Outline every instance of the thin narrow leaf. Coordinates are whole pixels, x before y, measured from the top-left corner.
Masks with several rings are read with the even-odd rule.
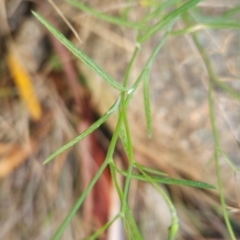
[[[125,87],[127,87],[127,84],[129,79],[129,75],[132,68],[133,63],[136,57],[139,50],[139,48],[140,47],[136,46],[133,53],[131,58],[129,62],[125,71],[123,83],[124,88]]]
[[[157,182],[165,184],[179,185],[193,187],[197,188],[210,189],[216,189],[216,187],[212,185],[202,182],[198,181],[186,180],[182,179],[168,178],[161,178],[153,177],[154,181]]]
[[[53,34],[61,43],[79,59],[90,68],[104,80],[110,85],[120,91],[125,91],[127,90],[118,83],[103,70],[91,59],[80,50],[70,41],[62,34],[40,15],[33,11],[32,10],[33,15]]]
[[[115,169],[116,167],[116,166],[112,160],[109,164],[110,171],[113,183],[117,191],[120,201],[122,202],[123,198],[123,193],[118,182]]]
[[[156,17],[158,17],[159,19],[159,17],[165,8],[166,8],[172,5],[177,1],[175,0],[169,0],[167,1],[163,2],[165,3],[160,3],[160,5],[158,1],[158,5],[154,11],[145,16],[142,20],[142,22],[146,22],[155,18]]]
[[[171,222],[171,226],[169,227],[169,231],[168,240],[175,240],[179,227],[179,223],[177,213],[175,208],[172,202],[168,196],[161,188],[153,179],[153,178],[146,173],[141,166],[142,165],[138,165],[138,169],[140,172],[146,179],[159,193],[163,198],[167,204],[171,213],[172,218]]]
[[[183,35],[187,33],[191,33],[202,30],[209,29],[238,29],[240,28],[240,24],[238,23],[224,23],[218,22],[220,23],[203,23],[199,24],[186,28],[176,31],[171,32],[172,35]]]
[[[182,35],[189,33],[191,33],[206,29],[207,29],[207,26],[204,24],[199,24],[189,27],[179,30],[175,31],[172,31],[170,34],[175,36]]]
[[[117,218],[119,218],[119,214],[118,213],[115,217],[106,223],[93,234],[90,236],[84,239],[87,240],[94,240],[98,239],[99,236],[110,227]]]
[[[127,143],[127,147],[129,151],[129,155],[128,157],[129,163],[127,171],[127,175],[125,180],[123,194],[123,200],[121,208],[124,212],[127,204],[127,198],[130,186],[131,177],[134,165],[133,147],[132,144],[131,137],[128,120],[126,114],[126,107],[127,107],[124,101],[122,101],[122,109],[123,121],[126,133]]]
[[[199,40],[196,34],[192,33],[191,35],[194,43],[200,54],[207,70],[207,71],[209,78],[208,98],[209,110],[209,114],[212,131],[213,138],[215,147],[214,154],[215,165],[217,180],[218,188],[219,188],[221,207],[222,207],[222,211],[229,235],[232,240],[235,240],[236,238],[230,222],[229,217],[226,210],[226,206],[224,194],[223,190],[222,181],[219,163],[219,158],[218,149],[220,149],[220,146],[218,133],[215,119],[214,108],[213,88],[213,84],[216,79],[211,63],[207,55],[204,50],[203,46],[201,45]],[[186,14],[183,18],[183,19],[188,27],[190,25],[189,16]]]
[[[91,190],[100,176],[103,172],[107,165],[111,163],[112,162],[112,158],[116,144],[118,138],[121,122],[122,124],[122,119],[121,114],[112,137],[107,153],[107,155],[103,163],[95,174],[93,178],[73,207],[56,232],[52,239],[53,240],[58,240],[61,236],[67,226],[82,204],[84,200]],[[113,105],[113,107],[109,109],[107,113],[111,113],[115,111],[118,107],[119,103],[121,102],[121,98],[119,97],[118,101]]]
[[[185,12],[196,5],[197,3],[201,1],[202,0],[191,0],[182,6],[173,11],[173,12],[166,14],[166,16],[164,17],[157,23],[146,32],[143,36],[138,39],[138,41],[140,44],[144,42],[148,39],[154,34],[169,24],[174,20],[176,20],[177,17]]]
[[[150,168],[147,167],[140,164],[136,162],[135,163],[134,165],[137,166],[135,167],[139,169],[140,168],[146,172],[152,174],[163,176],[167,176],[167,174],[163,172]]]
[[[231,168],[234,172],[240,172],[240,169],[235,166],[235,165],[225,152],[221,149],[219,150],[220,152],[223,156]]]
[[[240,6],[237,6],[225,12],[222,16],[223,17],[225,17],[226,18],[231,16],[239,12],[240,10]]]
[[[151,138],[152,134],[152,127],[151,110],[150,100],[149,89],[149,70],[148,68],[145,72],[144,77],[144,85],[143,89],[144,101],[145,113],[147,129],[148,137]]]
[[[143,77],[146,70],[147,69],[149,69],[154,59],[160,50],[163,46],[167,38],[168,34],[169,33],[165,33],[162,37],[161,39],[155,48],[152,52],[146,63],[144,68],[141,72],[137,79],[134,83],[133,85],[127,93],[128,93],[128,95],[126,100],[126,104],[127,106],[137,88],[141,81]]]
[[[134,240],[133,234],[132,233],[131,228],[126,218],[123,219],[123,224],[126,235],[129,240]]]
[[[87,13],[97,18],[110,23],[121,26],[130,28],[139,29],[143,28],[143,25],[137,24],[139,23],[134,23],[117,17],[111,16],[105,13],[102,13],[93,9],[78,1],[79,2],[72,0],[66,0],[66,2],[81,10],[85,13]]]
[[[220,195],[220,199],[222,210],[222,212],[224,217],[225,223],[227,227],[229,235],[232,240],[236,240],[235,234],[232,228],[232,226],[230,222],[229,217],[226,210],[226,206],[224,194],[223,189],[222,180],[219,163],[219,157],[218,150],[220,147],[219,139],[215,118],[214,111],[214,107],[213,90],[212,81],[209,81],[208,97],[209,109],[210,121],[212,129],[212,133],[215,147],[214,154],[215,166],[216,170],[217,182],[219,190]],[[196,36],[195,37],[195,41],[199,42]],[[201,46],[200,43],[199,46]],[[203,47],[202,50],[203,52]]]
[[[108,159],[106,158],[104,162],[95,174],[93,178],[88,185],[81,195],[64,220],[59,227],[54,235],[51,239],[52,240],[56,240],[60,239],[61,236],[66,228],[69,224],[71,220],[78,210],[82,204],[84,200],[91,190],[101,175],[108,164]]]
[[[171,225],[168,230],[169,234],[168,236],[168,240],[175,240],[179,229],[179,222],[178,217],[176,211],[176,210],[173,205],[172,202],[171,204],[174,209],[174,211],[171,210],[172,216],[172,220]]]
[[[165,184],[180,185],[184,186],[200,188],[207,189],[217,189],[214,186],[203,182],[197,181],[180,179],[172,178],[165,178],[153,176],[151,176],[154,182],[159,183]],[[137,174],[133,174],[132,173],[131,178],[142,181],[147,181],[145,177],[142,175]],[[127,173],[128,172],[117,169],[118,172],[124,176],[127,176]]]
[[[214,29],[238,29],[240,28],[240,24],[236,22],[227,22],[223,20],[222,22],[210,23],[206,22],[203,24],[207,27],[205,28]]]
[[[239,101],[240,100],[240,96],[239,92],[238,92],[234,90],[226,84],[225,83],[220,81],[216,78],[213,79],[214,83],[215,83],[220,87],[234,98]]]
[[[120,139],[122,143],[125,153],[126,151],[127,156],[129,156],[130,152],[129,154],[128,143],[128,142],[125,131],[123,125],[122,125],[119,133]]]
[[[190,12],[189,11],[189,15],[196,21],[194,22],[200,22],[204,24],[207,23],[214,23],[218,24],[219,23],[226,24],[230,23],[235,20],[237,19],[233,17],[231,19],[231,15],[232,15],[240,11],[240,6],[237,7],[235,7],[219,16],[212,16],[202,15],[198,9],[195,9]]]
[[[108,119],[113,112],[117,109],[120,103],[120,96],[118,99],[112,107],[99,119],[95,122],[87,129],[78,136],[60,148],[49,156],[44,162],[45,165],[47,163],[63,152],[69,148],[73,146],[88,135],[92,133],[95,130]]]
[[[128,205],[126,205],[125,218],[126,224],[128,224],[131,232],[131,235],[134,237],[131,239],[138,240],[143,240],[143,239],[140,233],[133,216],[130,209],[129,209]]]

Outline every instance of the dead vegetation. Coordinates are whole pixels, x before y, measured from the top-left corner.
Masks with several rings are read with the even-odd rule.
[[[50,22],[70,36],[68,28],[56,11],[48,2],[32,2],[12,0],[1,6],[2,10],[1,17],[5,23],[1,29],[1,55],[6,56],[0,59],[0,173],[1,180],[0,215],[0,239],[50,239],[53,234],[90,180],[105,157],[110,135],[115,125],[115,118],[111,117],[104,129],[100,129],[68,151],[58,157],[51,164],[41,165],[48,155],[88,127],[113,104],[118,94],[82,64],[74,59],[68,51],[52,37],[30,13],[30,8],[39,11]],[[181,37],[170,37],[154,63],[151,72],[150,87],[153,122],[153,135],[151,139],[147,138],[141,88],[137,91],[130,105],[128,115],[136,160],[141,164],[158,169],[173,177],[202,181],[216,185],[215,168],[212,160],[213,144],[210,126],[206,87],[207,79],[206,71],[190,37],[186,35]],[[58,1],[57,6],[74,27],[83,44],[73,36],[71,40],[118,81],[122,80],[124,71],[135,45],[135,32],[105,23],[78,11],[62,1]],[[218,193],[214,191],[168,185],[163,187],[173,201],[178,213],[180,221],[179,239],[224,239],[226,229],[221,215]],[[83,207],[73,219],[62,239],[82,239],[102,225],[118,206],[111,183],[109,171],[106,171],[87,198]],[[165,239],[171,217],[165,203],[148,184],[144,184],[133,181],[130,192],[129,201],[144,239]],[[237,31],[207,30],[200,33],[200,38],[219,78],[235,89],[239,90],[237,58]],[[216,116],[222,147],[238,167],[239,165],[239,103],[220,89],[215,89]],[[233,210],[230,215],[237,236],[240,232],[238,202],[237,198],[239,185],[226,161],[222,157],[221,166],[227,203]],[[153,46],[161,36],[160,32],[142,47],[131,74],[133,82],[151,52]],[[87,3],[102,11],[117,15],[127,4],[120,1],[114,3],[106,1],[99,6],[93,1]],[[102,239],[124,239],[124,234],[116,224]],[[130,17],[135,20],[146,10],[136,2],[128,5],[136,9]],[[127,166],[126,158],[120,145],[116,153],[116,159],[122,167]],[[31,85],[17,83],[19,71],[21,77],[25,74]],[[9,61],[9,57],[13,57],[21,69],[17,71]],[[28,105],[33,96],[37,99],[34,106]],[[203,12],[212,7],[203,5]],[[21,84],[28,93],[21,92]],[[179,21],[176,29],[184,24]]]

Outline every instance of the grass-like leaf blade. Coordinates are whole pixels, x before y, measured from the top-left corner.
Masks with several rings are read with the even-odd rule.
[[[136,223],[130,209],[129,208],[127,204],[126,206],[126,210],[124,220],[123,218],[125,228],[129,235],[130,239],[139,240],[143,240],[143,239],[140,233]]]
[[[216,189],[216,187],[214,186],[203,182],[190,180],[180,179],[164,177],[161,177],[151,176],[151,178],[155,183],[170,184],[175,185],[179,185],[191,187],[207,189]],[[131,178],[142,181],[148,182],[148,181],[145,177],[145,176],[138,174],[133,174],[132,173]],[[124,176],[127,176],[127,172],[122,170],[116,169],[118,172]]]
[[[158,2],[158,5],[154,11],[147,14],[142,20],[142,22],[146,22],[158,17],[158,19],[160,15],[163,14],[165,9],[169,7],[172,7],[176,2],[176,0],[168,0],[162,3],[161,1],[160,5]]]
[[[105,13],[102,13],[91,8],[84,4],[79,1],[71,0],[66,0],[66,2],[67,2],[73,6],[81,10],[85,13],[87,13],[97,18],[110,23],[121,26],[130,28],[139,29],[144,28],[144,26],[137,23],[132,23],[134,22],[127,21],[118,17],[116,17],[109,15]]]
[[[108,119],[108,118],[118,107],[120,103],[120,96],[119,98],[111,108],[99,119],[95,122],[87,129],[78,136],[69,142],[64,145],[56,151],[49,156],[44,162],[45,165],[47,163],[63,152],[69,148],[73,146],[85,137],[90,134],[95,130]]]
[[[154,59],[157,55],[163,46],[167,38],[168,34],[169,33],[165,33],[162,37],[158,44],[157,45],[152,52],[146,63],[144,68],[139,75],[137,79],[132,86],[128,92],[128,95],[126,100],[126,104],[128,105],[134,93],[138,87],[138,86],[142,80],[143,77],[146,70],[147,69],[149,69]]]
[[[121,141],[125,152],[126,152],[127,156],[129,157],[130,154],[128,146],[128,140],[126,136],[125,130],[123,125],[122,125],[120,130],[119,135]]]
[[[145,72],[143,79],[144,86],[143,90],[144,100],[145,113],[147,129],[148,137],[151,138],[152,134],[152,127],[151,110],[150,100],[149,89],[149,70],[148,68]]]
[[[108,159],[106,158],[103,163],[99,168],[86,188],[82,193],[78,199],[65,218],[58,228],[51,240],[56,240],[60,239],[61,236],[66,228],[69,224],[71,220],[83,203],[83,202],[93,187],[96,183],[99,178],[108,164]]]
[[[193,187],[197,188],[210,189],[216,189],[216,187],[214,186],[203,182],[190,180],[181,179],[169,178],[161,178],[153,177],[154,181],[157,182],[165,184],[179,185]]]
[[[152,27],[142,36],[138,39],[138,41],[140,44],[144,42],[148,39],[154,34],[169,24],[179,16],[188,10],[196,5],[198,5],[196,4],[202,0],[192,0],[188,2],[175,10],[173,12],[169,13],[164,17],[157,23]]]
[[[94,233],[90,236],[84,239],[87,240],[94,240],[98,239],[98,237],[108,229],[114,222],[118,217],[119,219],[120,214],[117,214],[114,218],[110,220],[102,226]]]
[[[156,189],[165,201],[168,206],[172,217],[171,224],[168,229],[169,231],[168,240],[175,240],[179,228],[178,217],[176,210],[172,202],[168,196],[161,188],[152,178],[152,177],[145,172],[140,164],[137,164],[137,167],[140,172],[145,179]]]
[[[135,162],[134,166],[138,169],[140,168],[146,172],[146,173],[151,174],[158,175],[163,177],[167,177],[168,175],[166,173],[156,170],[157,169],[147,167],[140,164],[136,162]]]
[[[203,23],[194,25],[190,27],[185,28],[180,30],[171,32],[171,34],[176,36],[177,35],[184,35],[184,34],[196,32],[201,30],[212,29],[238,29],[240,28],[240,24],[238,23],[223,23],[219,22],[221,23]]]
[[[53,34],[61,43],[79,59],[90,68],[111,86],[120,91],[125,91],[127,90],[118,83],[103,70],[91,59],[85,54],[80,50],[70,41],[61,33],[49,23],[49,22],[36,12],[32,11],[33,15]]]

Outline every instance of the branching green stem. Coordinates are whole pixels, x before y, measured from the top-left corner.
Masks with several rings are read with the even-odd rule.
[[[220,195],[220,199],[222,210],[223,215],[230,237],[232,240],[236,240],[235,234],[234,233],[226,210],[226,206],[225,202],[221,176],[219,164],[219,159],[218,152],[220,148],[219,139],[218,133],[215,120],[214,109],[213,90],[213,85],[216,79],[215,75],[210,62],[208,58],[195,33],[192,33],[191,35],[194,42],[202,58],[208,73],[209,79],[208,100],[209,104],[210,116],[210,120],[211,124],[214,143],[215,147],[214,152],[215,165],[217,180]],[[188,25],[188,20],[186,15],[185,21]]]

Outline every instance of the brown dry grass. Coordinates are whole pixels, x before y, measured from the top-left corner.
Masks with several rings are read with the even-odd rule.
[[[84,93],[78,89],[74,92],[74,83],[67,84],[62,72],[56,74],[49,63],[40,68],[40,60],[49,56],[39,42],[47,32],[30,16],[18,26],[19,30],[14,37],[16,45],[31,75],[36,94],[43,109],[42,118],[36,122],[32,121],[27,110],[19,99],[9,74],[6,70],[1,72],[0,89],[4,89],[5,94],[0,100],[0,140],[1,172],[8,166],[8,170],[1,174],[0,224],[1,228],[0,239],[48,239],[63,219],[75,201],[83,187],[81,180],[84,156],[73,150],[60,156],[51,164],[43,166],[42,162],[50,153],[75,136],[82,127],[81,122],[84,118],[77,95]],[[213,144],[210,127],[207,101],[206,82],[206,72],[190,37],[170,37],[164,48],[158,56],[152,68],[151,77],[151,94],[153,121],[153,137],[147,140],[141,88],[138,90],[130,105],[128,114],[136,160],[145,165],[161,170],[174,177],[204,181],[216,185],[216,179],[212,162],[205,168],[212,155]],[[83,43],[80,47],[86,53],[114,78],[120,82],[134,46],[135,32],[111,26],[79,12],[60,1],[58,6],[66,17],[73,23]],[[178,239],[211,239],[203,236],[223,236],[226,230],[219,209],[219,201],[217,192],[182,187],[168,186],[164,188],[173,200],[181,220]],[[170,217],[166,205],[150,186],[133,182],[129,199],[139,225],[145,239],[159,239],[160,234],[164,240]],[[235,48],[237,36],[233,31],[209,31],[201,33],[201,39],[207,52],[212,60],[219,77],[238,87],[236,80],[238,76]],[[224,150],[237,162],[239,154],[237,120],[240,105],[221,91],[216,91],[216,117]],[[78,62],[77,65],[80,73],[85,76],[86,82],[91,95],[91,103],[98,114],[103,114],[117,97],[117,93],[91,72]],[[80,213],[74,217],[70,226],[64,234],[63,239],[81,239],[90,227]],[[234,206],[234,201],[238,201],[234,189],[236,185],[232,171],[221,158],[221,165],[228,203]],[[142,68],[154,45],[162,34],[158,33],[149,43],[145,44],[134,66],[131,77],[133,82]],[[99,6],[92,1],[93,5],[100,10],[115,14],[122,8],[123,4],[105,1]],[[65,29],[53,9],[40,4],[38,9],[46,14],[55,13],[53,17],[61,29]],[[145,9],[133,5],[136,10],[131,17],[136,20]],[[13,12],[18,3],[12,0],[8,5],[8,12]],[[113,130],[116,118],[112,117],[108,122],[109,129]],[[231,214],[236,223],[236,229],[240,217],[236,214]],[[7,64],[1,58],[1,70]],[[85,205],[83,216],[89,213]],[[178,27],[184,23],[178,22]],[[96,168],[95,164],[88,166]]]

